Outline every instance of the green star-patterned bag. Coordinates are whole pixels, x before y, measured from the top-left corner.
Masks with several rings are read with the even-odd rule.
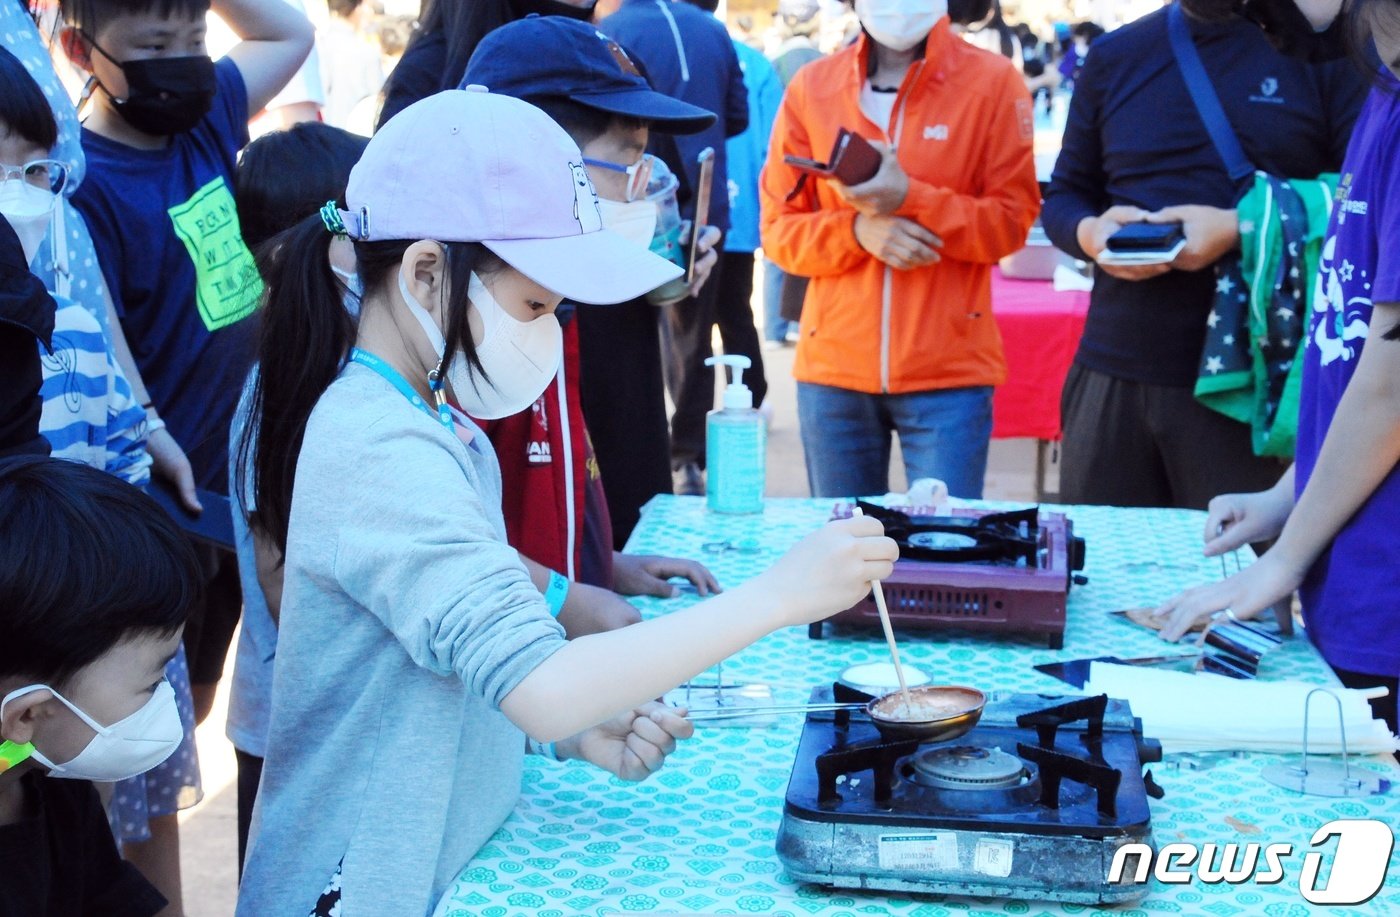
[[[1291,458],[1295,447],[1302,362],[1296,358],[1305,341],[1323,235],[1327,227],[1338,178],[1335,172],[1307,180],[1285,180],[1257,172],[1253,185],[1239,203],[1240,254],[1226,257],[1216,264],[1216,289],[1195,389],[1195,398],[1210,408],[1250,426],[1255,454]]]

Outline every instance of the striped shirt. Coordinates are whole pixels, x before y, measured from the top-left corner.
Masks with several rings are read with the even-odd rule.
[[[142,488],[149,482],[151,459],[146,450],[146,412],[133,398],[129,384],[113,354],[110,340],[94,315],[82,305],[56,295],[57,307],[51,354],[39,344],[42,370],[40,433],[49,441],[53,457],[78,462],[112,474]]]

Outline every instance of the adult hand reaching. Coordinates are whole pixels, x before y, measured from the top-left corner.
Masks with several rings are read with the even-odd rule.
[[[671,708],[656,702],[650,702],[559,742],[556,749],[560,757],[585,760],[626,781],[642,781],[661,768],[667,756],[676,750],[677,739],[690,738],[694,733],[694,726],[684,715],[684,709]]]
[[[1277,538],[1286,523],[1293,506],[1291,496],[1274,488],[1267,491],[1244,494],[1229,494],[1217,496],[1210,501],[1204,535],[1206,557],[1216,556],[1231,552],[1246,544],[1263,542]]]
[[[1162,639],[1172,642],[1179,640],[1197,623],[1225,610],[1231,611],[1237,619],[1248,620],[1294,592],[1302,581],[1306,568],[1289,565],[1275,551],[1269,551],[1252,565],[1222,581],[1189,589],[1164,603],[1156,610],[1157,616],[1166,618],[1165,626],[1159,633]]]

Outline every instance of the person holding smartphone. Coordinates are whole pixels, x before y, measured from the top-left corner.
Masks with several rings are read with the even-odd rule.
[[[1043,223],[1052,241],[1066,252],[1097,264],[1085,331],[1062,393],[1063,439],[1060,498],[1069,503],[1203,508],[1218,492],[1263,490],[1279,478],[1281,463],[1253,455],[1250,427],[1199,404],[1193,393],[1216,289],[1215,263],[1239,247],[1235,204],[1248,186],[1233,182],[1193,102],[1168,40],[1167,11],[1162,9],[1097,40],[1077,81],[1060,154],[1045,200]],[[1183,0],[1191,37],[1235,136],[1255,169],[1290,178],[1309,178],[1338,169],[1364,92],[1364,80],[1343,62],[1317,63],[1281,56],[1258,29],[1233,12],[1208,23],[1196,17],[1202,0]],[[1181,223],[1186,245],[1170,262],[1144,265],[1110,264],[1107,241],[1126,226],[1146,220]]]
[[[981,497],[991,431],[993,387],[1005,380],[1006,368],[989,295],[992,264],[1023,246],[1040,204],[1033,163],[1031,98],[1013,63],[954,36],[943,0],[922,4],[905,0],[855,0],[863,33],[852,46],[802,68],[789,84],[775,123],[761,182],[763,249],[782,269],[811,279],[802,313],[795,365],[801,433],[811,491],[822,498],[886,493],[892,433],[897,431],[908,478],[941,478],[955,497]],[[856,150],[875,151],[873,178],[841,168]],[[828,160],[839,157],[831,177],[815,177],[791,160]],[[843,130],[858,134],[842,147],[835,143]]]

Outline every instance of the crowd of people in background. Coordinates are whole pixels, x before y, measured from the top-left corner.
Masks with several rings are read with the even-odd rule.
[[[725,591],[700,562],[623,550],[656,494],[705,494],[714,348],[747,357],[754,405],[771,416],[772,354],[791,347],[809,492],[820,499],[884,494],[896,439],[908,479],[941,479],[954,497],[982,497],[996,391],[1008,373],[990,292],[994,268],[1038,226],[1094,279],[1085,331],[1064,389],[1061,497],[1067,503],[1207,509],[1207,554],[1254,544],[1261,561],[1222,582],[1168,599],[1159,610],[1169,640],[1224,608],[1247,618],[1299,593],[1310,636],[1346,685],[1390,687],[1375,709],[1395,729],[1400,617],[1400,544],[1388,525],[1400,495],[1400,395],[1391,361],[1400,307],[1393,141],[1400,131],[1396,0],[1354,0],[1345,15],[1270,0],[1248,18],[1224,0],[1182,0],[1108,33],[1094,22],[1012,23],[997,0],[778,0],[769,22],[717,19],[715,0],[427,0],[423,7],[373,0],[0,0],[0,806],[1,879],[0,914],[182,914],[178,813],[202,799],[194,728],[208,717],[237,630],[226,732],[237,752],[239,914],[425,913],[514,805],[525,752],[586,760],[627,780],[648,777],[692,727],[653,698],[773,630],[841,612],[891,569],[896,548],[870,518],[828,524],[751,582]],[[1181,224],[1182,250],[1158,265],[1117,263],[1107,241],[1133,224]],[[793,164],[827,157],[844,129],[866,138],[879,165],[853,185]],[[707,602],[645,623],[625,596],[677,597],[680,579]],[[1065,122],[1053,175],[1036,174],[1036,128],[1057,115]]]

